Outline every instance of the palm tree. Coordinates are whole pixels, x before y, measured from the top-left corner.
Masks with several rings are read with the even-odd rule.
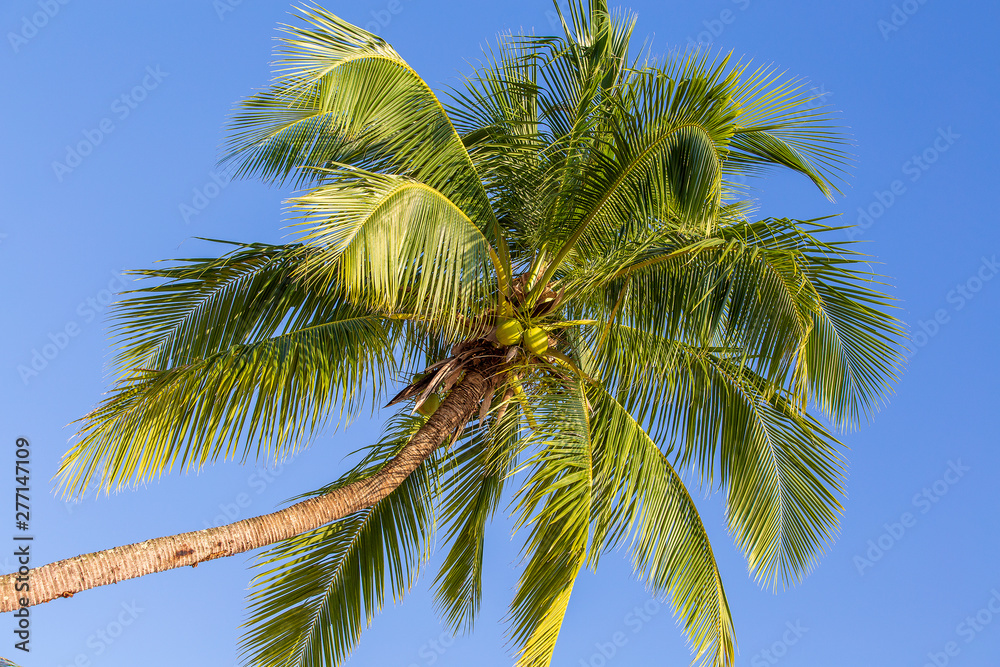
[[[510,608],[509,629],[521,665],[549,665],[577,575],[616,547],[627,547],[638,579],[655,594],[668,599],[700,664],[733,665],[734,631],[719,569],[683,475],[704,490],[724,490],[728,525],[757,579],[766,586],[795,582],[809,572],[836,532],[845,463],[833,429],[855,425],[879,407],[900,364],[900,329],[864,257],[829,235],[824,220],[757,219],[736,177],[780,166],[802,174],[829,197],[845,164],[842,136],[796,85],[771,71],[693,54],[664,60],[629,53],[634,16],[610,13],[604,0],[573,1],[561,37],[504,35],[446,106],[386,42],[316,7],[303,8],[303,24],[285,27],[283,58],[271,87],[245,101],[235,117],[228,159],[237,173],[302,188],[292,203],[301,237],[290,245],[235,244],[223,255],[140,272],[151,280],[117,306],[117,382],[111,395],[85,419],[59,474],[65,492],[108,491],[145,482],[178,465],[188,471],[223,458],[276,462],[300,449],[333,413],[342,424],[381,401],[404,406],[348,474],[274,514],[62,561],[32,571],[31,605],[135,576],[274,545],[260,556],[242,649],[247,665],[341,665],[389,594],[398,600],[411,588],[442,531],[446,555],[433,584],[443,618],[455,632],[472,628],[481,599],[486,526],[505,497],[525,533],[524,568]],[[10,574],[3,581],[3,609],[14,609]],[[399,377],[404,389],[391,398],[385,391]]]

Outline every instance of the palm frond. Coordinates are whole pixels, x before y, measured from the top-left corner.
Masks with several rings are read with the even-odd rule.
[[[681,479],[656,445],[624,407],[600,386],[592,385],[587,388],[588,399],[595,408],[591,421],[594,446],[594,524],[590,561],[595,568],[600,554],[628,540],[634,568],[641,581],[654,593],[669,596],[675,616],[683,626],[693,649],[696,662],[711,667],[731,666],[735,659],[735,639],[733,625],[721,578],[708,537],[697,510]]]
[[[784,167],[806,176],[832,201],[833,194],[839,191],[837,184],[843,177],[850,160],[845,150],[849,143],[834,117],[824,109],[815,107],[802,81],[787,78],[772,67],[759,67],[751,72],[749,62],[734,67],[734,82],[730,96],[737,112],[727,165],[727,174],[756,174],[772,166]]]
[[[497,277],[503,274],[498,257],[484,235],[456,205],[429,185],[407,178],[342,168],[332,172],[336,179],[292,201],[304,220],[302,240],[312,252],[300,266],[300,276],[323,285],[337,277],[352,301],[377,311],[388,313],[408,312],[418,319],[434,322],[446,337],[454,333],[462,321],[456,315],[471,319],[487,306],[487,299],[497,291]]]
[[[841,244],[824,247],[804,269],[816,292],[818,302],[804,356],[813,399],[824,414],[841,427],[856,425],[864,417],[871,418],[890,393],[893,382],[898,379],[905,362],[902,341],[906,339],[904,325],[891,314],[893,302],[879,287],[882,279],[872,271],[866,257]]]
[[[170,267],[132,271],[133,275],[156,281],[125,293],[125,299],[113,304],[110,319],[118,353],[114,361],[119,374],[137,368],[164,370],[213,355],[234,346],[264,340],[280,332],[292,331],[322,319],[338,307],[343,307],[343,290],[337,289],[338,279],[329,280],[325,285],[307,283],[295,274],[312,250],[300,244],[277,245],[218,242],[237,247],[221,257],[180,260]]]
[[[761,377],[729,361],[709,356],[712,379],[725,393],[689,415],[689,428],[698,428],[706,433],[718,432],[720,442],[719,482],[726,486],[727,517],[738,544],[747,556],[751,569],[762,584],[774,588],[779,582],[796,583],[811,571],[825,547],[835,537],[842,508],[837,496],[843,495],[844,463],[840,454],[842,446],[828,430],[814,418],[799,411],[792,400]],[[723,412],[722,419],[713,419],[709,412]],[[701,422],[697,427],[690,416]]]
[[[651,369],[640,381],[653,382],[656,390],[645,395],[638,418],[652,424],[656,440],[675,458],[678,468],[696,470],[705,486],[725,489],[728,522],[756,577],[767,587],[797,582],[815,566],[817,559],[836,534],[841,506],[837,497],[843,493],[844,468],[839,441],[820,423],[806,412],[786,390],[743,366],[738,350],[706,349],[649,340],[649,336],[631,336],[630,341],[639,348],[657,353],[628,363],[635,370],[644,362]],[[627,389],[622,389],[624,405],[630,400]],[[613,336],[609,337],[609,346],[621,343]]]
[[[755,371],[788,390],[803,407],[812,399],[837,424],[845,427],[874,412],[886,398],[902,364],[901,348],[903,333],[898,321],[891,315],[892,301],[874,287],[879,280],[861,256],[845,243],[825,241],[820,237],[836,230],[819,221],[765,220],[752,222],[734,218],[713,237],[706,239],[676,233],[648,234],[632,247],[626,246],[575,272],[562,281],[569,293],[580,300],[576,316],[623,325],[640,332],[686,344],[730,350]],[[640,404],[653,405],[654,379],[639,380],[613,360],[618,348],[604,347],[603,373],[627,377],[617,384],[631,387],[630,410]]]
[[[506,246],[485,190],[462,142],[433,91],[386,41],[378,36],[350,24],[318,6],[299,7],[304,25],[283,27],[287,35],[280,40],[282,51],[272,87],[245,100],[233,118],[226,162],[234,164],[238,175],[253,175],[279,182],[293,175],[299,183],[322,180],[322,169],[344,162],[371,171],[410,176],[441,192],[463,210],[488,236],[507,272],[510,268]]]
[[[371,507],[321,528],[282,542],[260,555],[254,565],[258,569],[249,598],[247,628],[240,645],[243,664],[259,667],[325,667],[344,664],[376,613],[384,607],[390,591],[393,602],[399,602],[411,588],[430,553],[434,527],[435,461],[429,458],[385,498]],[[398,418],[389,426],[387,435],[360,464],[337,483],[307,495],[319,495],[376,473],[408,440],[420,425],[417,418]]]
[[[79,440],[64,457],[59,471],[60,483],[66,494],[80,494],[97,477],[99,490],[107,491],[146,482],[178,465],[184,469],[198,469],[211,460],[236,458],[277,461],[299,448],[339,405],[342,417],[354,415],[364,406],[367,387],[373,397],[394,369],[392,323],[355,307],[345,306],[324,315],[323,321],[263,341],[233,345],[224,351],[163,370],[136,368],[119,380],[109,397],[81,421]]]
[[[530,525],[530,533],[523,551],[530,557],[520,577],[510,612],[510,634],[519,654],[518,667],[548,667],[577,576],[586,559],[593,488],[590,427],[585,398],[581,386],[560,386],[552,382],[544,391],[533,392],[532,407],[537,427],[528,439],[539,452],[522,466],[531,471],[517,498],[518,526]]]
[[[447,527],[444,542],[450,544],[435,582],[437,604],[450,628],[456,632],[472,629],[481,602],[486,528],[500,502],[509,475],[516,466],[519,451],[520,427],[519,408],[502,386],[497,393],[508,397],[506,403],[502,400],[494,404],[494,417],[486,429],[479,429],[453,452],[442,480],[440,513],[442,525]]]

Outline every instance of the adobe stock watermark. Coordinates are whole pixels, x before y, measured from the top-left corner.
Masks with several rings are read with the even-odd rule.
[[[905,0],[898,4],[893,4],[891,13],[887,19],[879,19],[876,25],[882,36],[884,41],[888,41],[893,33],[899,31],[920,9],[929,0]]]
[[[994,588],[990,591],[991,596],[984,606],[975,613],[967,616],[956,626],[955,633],[966,645],[974,641],[1000,614],[1000,590]],[[950,664],[953,659],[961,654],[961,646],[958,641],[952,640],[947,642],[941,650],[926,653],[928,659],[921,667],[944,667]]]
[[[730,0],[731,4],[735,6],[736,10],[730,8],[722,9],[716,17],[702,21],[704,29],[695,35],[687,37],[687,46],[696,48],[703,44],[710,44],[722,35],[726,29],[736,21],[740,12],[746,11],[751,5],[752,0]]]
[[[221,526],[238,520],[245,511],[253,502],[253,498],[248,492],[239,492],[230,503],[222,503],[218,505],[220,512],[211,521],[207,519],[203,522],[205,529]],[[249,475],[247,479],[247,485],[254,491],[255,495],[260,495],[276,480],[295,459],[294,455],[285,463],[280,463],[272,470],[260,470]]]
[[[798,643],[803,636],[808,632],[809,628],[803,627],[801,619],[794,622],[788,621],[785,625],[786,629],[778,640],[774,642],[768,647],[754,654],[751,659],[751,667],[765,667],[778,664],[788,653],[790,648]]]
[[[191,201],[179,203],[179,213],[185,224],[189,224],[192,218],[205,210],[212,201],[218,197],[221,193],[233,180],[229,177],[221,175],[214,171],[210,171],[207,179],[201,186],[193,188]]]
[[[908,511],[903,513],[896,522],[883,524],[884,532],[874,539],[867,542],[867,550],[862,554],[854,555],[853,562],[860,576],[877,563],[917,525],[918,517],[913,513]],[[962,464],[961,459],[954,461],[949,461],[948,466],[941,477],[915,494],[912,499],[912,505],[919,510],[919,514],[927,514],[950,491],[951,487],[959,482],[971,468]]]
[[[217,16],[220,21],[225,21],[226,15],[235,11],[237,7],[241,5],[243,0],[213,0],[212,6],[215,11]]]
[[[455,643],[456,639],[454,635],[448,631],[443,631],[435,638],[423,643],[418,650],[417,654],[420,659],[420,663],[415,663],[411,662],[407,667],[428,667],[435,664],[447,651]]]
[[[902,179],[896,179],[891,182],[886,190],[873,193],[874,200],[866,206],[857,208],[858,217],[855,225],[845,230],[848,240],[855,240],[871,227],[902,197],[908,192],[907,183]],[[901,171],[910,183],[915,183],[953,146],[962,135],[956,134],[950,125],[947,129],[938,127],[937,136],[925,149],[902,164]]]
[[[806,92],[807,98],[803,108],[817,110],[827,105],[827,99],[835,94],[831,91],[827,91],[825,84],[821,84],[818,88],[813,86]]]
[[[72,0],[37,0],[38,11],[22,17],[20,28],[17,32],[8,31],[7,37],[13,51],[16,54],[44,29],[56,15],[58,15],[62,7],[68,4]]]
[[[618,654],[621,649],[629,643],[629,634],[622,630],[613,633],[606,641],[593,643],[595,650],[588,658],[579,660],[579,667],[603,667],[611,662]],[[638,634],[662,609],[664,605],[655,599],[649,599],[643,604],[634,606],[623,618],[622,622],[632,635]]]
[[[140,83],[114,99],[110,105],[110,110],[114,117],[104,117],[93,127],[80,131],[84,138],[71,145],[67,143],[65,156],[62,161],[54,160],[51,167],[59,183],[83,163],[84,159],[93,153],[116,128],[115,119],[120,122],[126,120],[148,96],[150,92],[156,89],[169,74],[165,72],[158,66],[146,66],[145,74]]]
[[[79,318],[67,321],[61,328],[47,334],[47,341],[40,346],[32,348],[29,354],[30,358],[26,364],[19,364],[16,370],[23,384],[27,386],[32,378],[39,376],[69,345],[71,341],[81,333],[84,326],[94,321],[100,313],[110,305],[116,293],[126,286],[127,281],[122,272],[112,274],[112,278],[102,290],[80,302],[74,311]]]
[[[72,661],[64,665],[57,665],[57,667],[95,667],[101,663],[94,659],[102,655],[121,638],[127,628],[134,624],[144,610],[134,600],[130,603],[122,602],[120,606],[122,611],[117,612],[111,620],[98,628],[86,638],[85,645],[88,650],[79,652],[74,656]]]
[[[947,303],[951,304],[954,312],[962,310],[1000,271],[1000,262],[995,254],[990,257],[983,256],[977,270],[965,281],[957,284],[947,293],[946,298]],[[918,320],[917,328],[921,329],[913,334],[910,341],[911,345],[905,352],[906,359],[910,360],[938,334],[944,326],[951,322],[951,314],[946,308],[940,308],[935,312],[933,317],[927,320]]]
[[[389,0],[382,9],[377,11],[373,10],[369,12],[373,20],[368,21],[363,25],[364,29],[374,34],[380,34],[383,30],[389,26],[395,16],[399,15],[405,8],[403,0]]]

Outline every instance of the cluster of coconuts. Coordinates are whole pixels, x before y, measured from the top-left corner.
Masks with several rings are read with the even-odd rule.
[[[538,356],[544,355],[548,349],[548,335],[544,329],[536,326],[524,331],[520,322],[512,319],[503,319],[498,324],[496,335],[498,343],[507,346],[515,345],[523,341],[526,348],[532,353]]]
[[[496,334],[497,341],[502,345],[507,346],[517,345],[523,341],[524,346],[533,354],[540,356],[544,355],[548,350],[549,345],[547,332],[541,327],[535,326],[525,331],[519,321],[514,319],[503,318],[498,323]],[[438,408],[441,402],[441,396],[437,393],[433,393],[417,408],[417,412],[426,417],[430,417]]]

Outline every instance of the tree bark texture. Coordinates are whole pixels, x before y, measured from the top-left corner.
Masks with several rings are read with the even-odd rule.
[[[69,558],[29,570],[27,574],[13,573],[0,577],[0,613],[73,595],[85,590],[184,566],[195,566],[202,562],[238,554],[276,543],[345,517],[356,511],[370,507],[391,493],[451,434],[470,419],[486,396],[493,391],[502,368],[502,360],[498,357],[486,359],[469,368],[435,412],[395,457],[373,476],[272,513],[243,520],[222,526],[153,539]],[[28,590],[16,590],[17,583],[28,583]]]

